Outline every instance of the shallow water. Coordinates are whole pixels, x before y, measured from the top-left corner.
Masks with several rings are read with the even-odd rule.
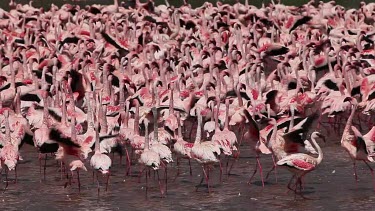
[[[175,162],[168,167],[168,191],[166,197],[162,198],[158,186],[157,177],[151,171],[149,182],[149,188],[146,196],[145,184],[145,175],[143,175],[140,183],[138,183],[138,165],[132,166],[132,176],[125,177],[125,164],[120,165],[118,154],[115,157],[109,184],[109,190],[105,192],[105,177],[99,176],[100,184],[100,196],[97,195],[97,184],[93,182],[92,172],[81,172],[81,192],[79,193],[75,174],[71,186],[64,187],[66,180],[60,178],[59,165],[51,158],[47,159],[46,180],[41,179],[39,168],[38,154],[32,146],[26,146],[20,150],[24,160],[18,164],[18,183],[14,183],[14,172],[9,173],[9,185],[7,190],[1,194],[0,207],[4,209],[17,210],[120,210],[128,209],[141,210],[242,210],[251,208],[265,210],[273,210],[277,209],[288,210],[311,210],[356,209],[361,210],[372,209],[375,202],[375,197],[370,173],[364,163],[357,163],[359,180],[356,184],[353,176],[352,163],[347,154],[336,141],[331,140],[326,143],[321,143],[324,154],[324,160],[317,169],[306,176],[303,194],[312,200],[303,199],[292,192],[287,192],[287,184],[291,176],[288,170],[281,168],[277,168],[277,183],[272,172],[263,189],[258,173],[249,186],[247,182],[254,169],[255,161],[254,152],[250,150],[249,143],[243,143],[240,158],[234,166],[230,176],[223,175],[221,183],[219,176],[219,167],[215,166],[210,173],[211,193],[206,192],[208,188],[201,186],[196,193],[195,187],[200,181],[202,174],[202,169],[195,161],[191,161],[193,168],[193,175],[189,176],[189,168],[187,160],[180,160],[181,175],[174,180],[177,168]],[[261,160],[265,174],[272,166],[272,160],[270,156],[262,156]],[[5,188],[5,175],[3,170],[1,188]],[[159,170],[160,178],[164,178],[163,170]],[[226,162],[223,158],[223,166]],[[164,179],[161,184],[164,186]],[[89,168],[89,163],[85,165]]]

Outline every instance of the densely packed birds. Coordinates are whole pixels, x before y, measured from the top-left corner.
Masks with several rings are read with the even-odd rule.
[[[242,141],[250,141],[257,157],[254,175],[259,167],[263,183],[262,167],[258,157],[262,154],[272,154],[275,169],[279,166],[286,166],[294,173],[292,179],[296,178],[295,186],[287,185],[297,193],[302,186],[302,176],[316,168],[323,158],[322,151],[315,140],[321,133],[313,132],[327,120],[340,133],[340,118],[350,115],[342,134],[341,143],[354,161],[374,162],[375,137],[373,128],[365,135],[353,125],[353,118],[373,125],[372,114],[375,108],[374,31],[374,3],[361,3],[359,9],[344,9],[333,1],[317,4],[312,1],[299,7],[273,3],[258,8],[247,3],[230,5],[219,2],[215,5],[205,2],[201,7],[193,8],[186,2],[179,8],[168,5],[155,5],[152,0],[142,3],[137,0],[131,7],[121,5],[115,0],[113,5],[93,5],[83,8],[68,4],[58,7],[53,5],[47,10],[13,2],[11,11],[0,10],[0,84],[1,162],[6,171],[15,169],[21,156],[19,150],[25,142],[34,145],[40,153],[39,159],[52,152],[63,168],[69,162],[72,170],[86,169],[84,164],[89,162],[92,169],[109,177],[112,160],[107,154],[115,151],[126,156],[128,175],[134,161],[156,171],[162,167],[167,174],[167,164],[173,162],[172,152],[180,157],[196,160],[202,167],[209,188],[210,164],[220,165],[220,175],[224,158],[238,160]],[[165,193],[167,185],[165,180],[165,190],[160,186],[161,194]],[[310,131],[313,145],[307,138]]]

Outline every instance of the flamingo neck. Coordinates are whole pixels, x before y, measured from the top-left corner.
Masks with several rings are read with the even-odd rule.
[[[150,149],[149,141],[149,137],[148,124],[148,120],[146,119],[144,123],[145,123],[145,149],[148,150]]]
[[[173,94],[173,84],[171,87],[170,96],[169,115],[172,115],[174,110]]]
[[[317,164],[320,164],[322,162],[323,158],[323,153],[320,147],[317,143],[315,139],[316,138],[312,138],[312,141],[314,145],[318,152]]]
[[[352,122],[356,109],[356,106],[352,106],[351,114],[350,115],[345,126],[342,137],[341,142],[341,143],[345,140],[345,136],[347,136],[348,135],[350,130],[351,130]]]
[[[215,113],[215,111],[213,108],[215,119],[215,132],[220,131],[219,122],[218,123],[219,119],[218,121],[219,117],[220,102],[221,101],[217,99],[217,108]]]
[[[72,141],[76,141],[76,130],[75,125],[76,127],[76,121],[75,117],[72,117],[71,124],[71,139]]]
[[[180,115],[177,111],[177,117],[178,131],[178,137],[181,138],[182,138],[182,130],[180,122]]]
[[[123,120],[123,124],[125,128],[128,128],[129,114],[129,103],[126,103],[126,107],[123,119],[121,120]]]
[[[5,115],[6,116],[5,121],[5,127],[6,141],[9,143],[11,143],[11,134],[9,122],[9,111],[4,111],[6,112]]]
[[[226,113],[225,122],[224,129],[229,130],[229,101],[227,98],[226,103]]]
[[[67,110],[66,105],[66,101],[65,97],[63,97],[62,110],[62,123],[65,124],[66,124],[67,117],[66,114],[66,108]]]
[[[98,153],[100,153],[100,148],[99,133],[99,127],[97,127],[95,131],[95,154]]]
[[[197,110],[198,116],[198,122],[197,131],[196,138],[194,144],[200,144],[201,140],[201,133],[202,117],[200,111],[201,113],[200,109]]]
[[[271,140],[270,138],[269,145],[270,143],[272,149],[273,146],[275,142],[276,144],[277,139],[276,141],[277,137],[277,129],[278,131],[277,126],[277,121],[273,126],[273,130],[271,136]]]
[[[136,104],[136,109],[135,113],[134,126],[134,133],[137,135],[139,135],[139,105],[137,101]]]
[[[291,117],[291,119],[288,132],[292,132],[291,131],[294,126],[294,120],[295,112],[294,107],[291,103],[290,107]]]
[[[152,109],[153,115],[154,131],[154,140],[157,144],[158,140],[158,116],[156,107],[153,107]]]

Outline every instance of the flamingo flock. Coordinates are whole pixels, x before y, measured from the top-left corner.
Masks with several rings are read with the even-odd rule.
[[[332,1],[325,3],[312,1],[299,7],[272,2],[259,8],[246,4],[204,3],[201,7],[193,8],[186,0],[180,8],[169,5],[155,5],[152,0],[142,3],[137,0],[131,4],[120,4],[115,0],[113,5],[93,5],[82,8],[67,3],[60,8],[52,4],[48,11],[30,4],[22,5],[10,2],[11,11],[0,10],[0,123],[1,167],[7,172],[16,170],[18,161],[22,159],[22,146],[29,143],[39,152],[40,172],[45,176],[47,156],[52,155],[60,164],[61,178],[69,165],[72,177],[76,170],[79,188],[79,171],[91,169],[96,173],[99,193],[99,174],[107,176],[107,187],[110,180],[112,159],[109,154],[114,152],[126,157],[126,175],[132,174],[136,163],[140,166],[139,177],[146,173],[146,184],[151,170],[157,173],[161,194],[167,194],[167,170],[176,160],[179,176],[181,159],[188,160],[192,176],[191,160],[197,161],[202,167],[205,181],[210,192],[210,172],[213,166],[220,166],[220,179],[224,169],[228,175],[241,154],[241,147],[246,142],[250,143],[256,158],[254,172],[250,177],[249,184],[259,170],[262,186],[273,170],[277,178],[277,169],[285,166],[293,175],[287,187],[302,196],[304,176],[317,168],[323,159],[323,151],[317,142],[326,132],[322,128],[331,128],[341,136],[341,145],[348,153],[353,162],[356,180],[356,161],[364,161],[374,176],[370,163],[374,162],[375,150],[375,134],[373,114],[375,110],[375,52],[374,3],[361,3],[359,9],[345,9]],[[265,179],[259,157],[266,154],[272,155],[274,166]],[[160,168],[164,171],[165,182],[159,179]]]

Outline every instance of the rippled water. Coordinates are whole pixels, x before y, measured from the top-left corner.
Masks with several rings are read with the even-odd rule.
[[[59,166],[56,161],[51,158],[47,160],[46,180],[41,181],[41,176],[39,170],[38,154],[32,146],[25,146],[21,151],[24,160],[18,165],[18,183],[14,184],[14,172],[10,172],[9,177],[10,182],[7,190],[0,194],[0,208],[14,210],[116,210],[130,209],[135,210],[237,210],[251,209],[272,210],[278,209],[287,210],[312,210],[355,209],[360,210],[373,209],[375,197],[370,173],[364,163],[358,163],[359,180],[356,184],[353,176],[352,163],[347,154],[335,140],[330,140],[326,144],[322,143],[324,158],[320,166],[305,177],[305,188],[302,193],[311,200],[303,199],[292,192],[287,192],[286,186],[291,176],[290,172],[282,168],[277,169],[278,182],[275,181],[275,175],[271,174],[263,189],[258,173],[249,186],[247,182],[254,169],[255,161],[254,152],[250,150],[249,143],[244,143],[241,149],[241,157],[234,167],[231,176],[223,175],[221,183],[219,177],[219,167],[215,166],[210,175],[212,192],[208,194],[206,187],[202,187],[196,192],[195,187],[200,181],[202,174],[201,167],[193,160],[193,176],[189,176],[189,168],[187,160],[181,160],[181,174],[175,181],[176,169],[175,163],[168,167],[168,192],[165,198],[161,197],[157,180],[152,172],[147,196],[145,189],[145,176],[138,184],[138,165],[132,167],[132,176],[125,177],[125,165],[119,163],[119,156],[115,155],[109,186],[109,190],[105,192],[105,178],[100,176],[101,191],[98,198],[97,191],[97,185],[93,181],[92,172],[81,172],[81,192],[79,193],[75,176],[71,186],[64,188],[65,180],[60,178]],[[272,160],[270,156],[262,156],[261,160],[264,170],[264,175],[272,166]],[[5,175],[3,170],[2,179],[3,183],[0,188],[5,188]],[[159,170],[160,177],[164,178],[163,170]],[[87,168],[90,164],[86,163]]]

